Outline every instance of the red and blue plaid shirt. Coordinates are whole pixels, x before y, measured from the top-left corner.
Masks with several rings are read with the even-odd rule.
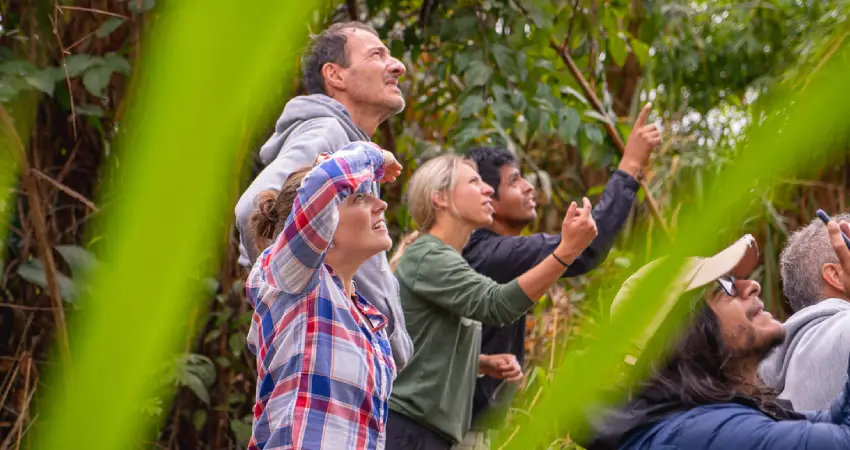
[[[355,301],[347,298],[340,280],[323,262],[339,220],[337,207],[345,197],[353,193],[369,193],[372,181],[382,178],[384,167],[382,152],[371,144],[360,142],[347,145],[310,171],[297,191],[297,198],[283,230],[272,245],[258,258],[247,280],[248,296],[255,310],[247,343],[257,359],[258,380],[252,436],[248,449],[318,449],[323,450],[380,449],[384,447],[388,404],[395,368],[386,331],[387,319],[359,293]],[[355,307],[371,322],[366,326]]]

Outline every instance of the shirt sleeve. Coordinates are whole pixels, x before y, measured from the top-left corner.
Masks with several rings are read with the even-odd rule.
[[[591,243],[564,272],[563,277],[573,277],[584,274],[598,267],[606,258],[627,219],[634,201],[638,185],[636,180],[624,172],[617,170],[609,179],[600,201],[592,211],[592,215],[597,224],[598,234]],[[499,278],[503,280],[516,278],[531,269],[552,253],[561,244],[561,236],[556,234],[538,233],[528,236],[495,236],[487,240],[491,247],[487,251],[487,256],[480,261],[481,269],[488,273],[500,273]]]
[[[506,284],[499,284],[487,277],[476,272],[458,253],[451,249],[437,247],[425,253],[416,269],[412,290],[421,297],[458,315],[489,324],[502,325],[513,322],[523,315],[533,304],[515,280]]]
[[[379,148],[372,143],[356,142],[343,147],[330,158],[313,168],[305,177],[297,191],[292,211],[286,221],[285,226],[272,245],[260,256],[264,277],[267,282],[284,293],[296,294],[310,288],[315,281],[314,272],[321,267],[339,220],[338,206],[344,198],[355,192],[367,193],[371,191],[371,181],[383,177],[383,155]]]
[[[331,153],[341,149],[346,143],[332,137],[337,136],[345,136],[345,132],[335,119],[326,120],[320,118],[307,121],[285,138],[276,132],[265,145],[281,145],[280,141],[285,139],[280,151],[274,160],[268,163],[252,181],[240,197],[235,207],[236,227],[240,237],[240,252],[239,263],[244,266],[251,267],[263,249],[256,250],[252,234],[249,229],[249,221],[254,209],[254,200],[259,193],[267,189],[278,190],[292,172],[302,167],[313,165],[317,155],[324,152]]]

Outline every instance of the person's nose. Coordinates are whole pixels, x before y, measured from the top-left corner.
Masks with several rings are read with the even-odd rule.
[[[535,188],[532,183],[531,183],[524,178],[522,178],[522,183],[524,183],[521,191],[523,195],[527,195],[532,194],[535,190]]]
[[[381,215],[384,213],[388,206],[388,204],[384,201],[380,199],[376,198],[375,207],[374,205],[373,212],[377,215]]]
[[[746,280],[736,280],[736,287],[738,291],[738,297],[743,300],[746,300],[752,298],[757,298],[761,291],[760,285],[757,281],[744,279]]]
[[[396,78],[400,78],[402,76],[406,73],[406,68],[404,64],[399,60],[393,57],[390,57],[388,63],[387,68],[388,72]]]
[[[481,191],[483,195],[485,195],[489,197],[492,196],[495,191],[494,190],[489,184],[485,183],[481,183],[482,187]]]

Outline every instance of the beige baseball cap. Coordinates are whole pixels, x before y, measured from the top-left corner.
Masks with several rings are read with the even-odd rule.
[[[720,277],[729,274],[739,278],[747,278],[757,266],[759,255],[757,245],[753,236],[747,234],[725,249],[708,258],[696,257],[686,259],[679,277],[665,295],[664,301],[661,308],[657,312],[650,325],[635,344],[638,349],[643,349],[645,345],[653,335],[672,309],[678,299],[686,292],[697,289],[712,283]],[[663,260],[663,258],[652,261],[645,265],[625,281],[615,297],[610,309],[612,318],[616,316],[622,308],[623,304],[631,298],[631,294],[638,282]]]

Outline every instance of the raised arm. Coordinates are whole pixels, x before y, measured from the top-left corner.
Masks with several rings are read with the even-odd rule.
[[[369,193],[371,182],[382,178],[384,171],[384,152],[372,143],[356,142],[347,145],[313,168],[305,177],[299,189],[291,212],[282,231],[271,246],[260,255],[261,265],[266,281],[282,291],[293,294],[302,292],[315,282],[315,272],[322,264],[339,219],[337,206],[344,198],[355,192]]]
[[[639,186],[636,180],[619,169],[610,178],[602,194],[600,202],[593,208],[591,214],[596,223],[598,233],[588,247],[584,249],[561,275],[563,277],[573,277],[587,273],[599,266],[607,256],[629,215]],[[501,273],[499,280],[514,279],[525,273],[551,255],[561,243],[562,236],[557,234],[537,233],[527,236],[500,236],[489,239],[487,244],[492,246],[485,257],[477,262],[484,273]]]
[[[279,189],[290,174],[301,167],[312,165],[320,153],[331,153],[343,147],[346,143],[335,137],[344,135],[344,131],[336,120],[320,118],[306,122],[284,138],[282,134],[276,132],[262,148],[282,146],[273,161],[264,161],[267,165],[250,184],[237,202],[235,209],[236,225],[242,246],[240,252],[239,263],[250,268],[259,256],[259,252],[255,250],[252,234],[249,230],[249,221],[254,208],[255,197],[261,192],[267,189]]]
[[[583,207],[579,209],[575,203],[571,204],[564,220],[563,232],[571,235],[548,257],[513,281],[501,284],[476,272],[457,252],[447,247],[432,250],[425,254],[420,261],[406,272],[400,273],[400,279],[413,280],[407,287],[432,302],[459,315],[494,325],[505,325],[521,317],[560,277],[567,264],[571,263],[596,235],[595,225],[590,215],[591,207],[589,200],[585,198]]]

